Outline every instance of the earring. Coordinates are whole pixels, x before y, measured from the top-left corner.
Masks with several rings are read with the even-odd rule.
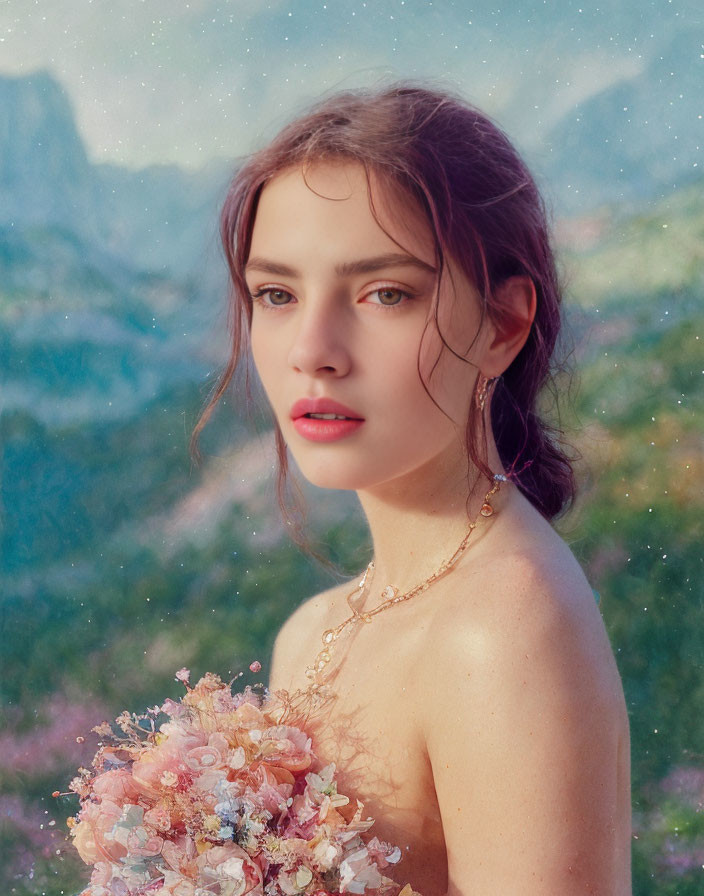
[[[494,379],[491,379],[480,373],[475,384],[475,403],[477,408],[483,413],[490,388],[493,385]]]

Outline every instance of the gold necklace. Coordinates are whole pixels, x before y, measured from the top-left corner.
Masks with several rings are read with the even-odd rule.
[[[322,635],[323,648],[316,657],[313,663],[306,668],[305,675],[311,682],[310,690],[316,691],[325,687],[320,684],[319,677],[331,661],[334,644],[345,629],[353,623],[370,623],[375,616],[426,591],[432,584],[451,570],[467,548],[472,533],[477,526],[480,517],[490,517],[495,512],[490,500],[499,490],[502,483],[508,480],[504,474],[494,474],[492,486],[485,496],[478,516],[470,522],[466,533],[458,547],[450,558],[444,561],[440,565],[431,575],[418,585],[399,595],[399,589],[392,585],[387,585],[381,592],[382,602],[370,610],[361,612],[351,604],[353,596],[360,600],[368,594],[375,567],[373,558],[369,563],[361,579],[355,589],[348,594],[346,600],[353,614],[336,627],[325,631]]]

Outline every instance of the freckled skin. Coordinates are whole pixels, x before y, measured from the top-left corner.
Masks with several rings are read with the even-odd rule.
[[[529,896],[630,893],[630,814],[628,725],[618,673],[591,590],[567,546],[514,486],[506,485],[494,500],[495,516],[480,523],[458,565],[423,594],[376,616],[371,624],[351,626],[335,644],[328,678],[338,697],[310,722],[321,758],[337,762],[342,790],[364,801],[366,811],[376,819],[374,834],[400,845],[405,855],[394,876],[427,896],[496,893]],[[283,276],[254,268],[246,273],[251,292],[271,291],[255,301],[251,339],[254,360],[289,447],[303,473],[318,486],[357,490],[371,529],[377,566],[364,606],[378,605],[383,586],[391,582],[403,592],[427,578],[457,547],[482,502],[487,483],[469,489],[462,430],[478,369],[490,377],[505,370],[526,339],[535,305],[534,291],[525,278],[512,278],[504,288],[519,321],[515,332],[499,334],[481,321],[475,293],[452,262],[454,291],[446,280],[440,284],[441,327],[464,361],[444,352],[429,382],[440,412],[419,381],[418,360],[426,377],[438,354],[437,338],[425,334],[434,278],[415,266],[390,266],[372,273],[340,274],[344,264],[400,251],[431,264],[433,242],[416,206],[371,181],[380,222],[370,213],[366,179],[356,165],[316,165],[303,180],[299,171],[285,172],[264,188],[255,222],[250,258],[268,259],[296,274]],[[308,686],[303,671],[321,649],[321,633],[350,616],[346,584],[307,600],[284,626],[275,646],[271,688],[294,690]],[[296,433],[288,415],[293,401],[323,394],[358,410],[365,422],[352,437],[328,444],[310,443]],[[396,309],[380,308],[382,286],[410,293]],[[487,457],[493,470],[502,469],[490,433]]]

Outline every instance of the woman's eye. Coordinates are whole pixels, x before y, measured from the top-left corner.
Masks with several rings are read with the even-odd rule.
[[[369,296],[373,304],[379,304],[387,306],[393,306],[401,304],[402,301],[409,298],[409,294],[399,289],[389,287],[385,287],[373,291]]]
[[[263,305],[271,307],[282,306],[290,303],[293,299],[292,294],[284,290],[267,288],[268,289],[262,289],[251,294],[252,300],[260,300]]]

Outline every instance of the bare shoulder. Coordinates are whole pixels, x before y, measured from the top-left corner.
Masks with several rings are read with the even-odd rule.
[[[490,551],[488,538],[482,562],[463,568],[435,614],[427,635],[424,677],[432,677],[434,686],[421,688],[426,743],[447,840],[451,879],[458,881],[468,864],[475,868],[472,884],[477,892],[486,892],[490,882],[502,891],[527,893],[629,893],[630,818],[628,722],[620,679],[602,619],[589,584],[570,550],[547,523],[530,519],[531,525],[516,532],[507,527],[495,545],[511,544],[508,549]],[[505,847],[510,841],[517,861],[509,868],[505,861]],[[497,843],[485,832],[501,830]],[[463,891],[458,885],[448,888],[454,893]]]
[[[308,598],[297,608],[281,627],[274,644],[270,682],[271,690],[290,689],[294,686],[294,677],[300,673],[315,655],[320,636],[327,626],[326,619],[329,609],[350,589],[346,582]]]
[[[429,651],[441,651],[461,667],[474,670],[477,674],[501,666],[505,674],[514,668],[517,672],[526,664],[556,671],[562,666],[581,676],[588,667],[591,679],[600,678],[620,687],[609,642],[594,594],[581,568],[569,548],[549,524],[536,513],[534,519],[530,514],[517,517],[521,529],[496,532],[494,546],[488,545],[476,567],[468,563],[464,572],[457,577],[434,618],[428,645]],[[512,675],[504,674],[499,684],[511,685]]]

